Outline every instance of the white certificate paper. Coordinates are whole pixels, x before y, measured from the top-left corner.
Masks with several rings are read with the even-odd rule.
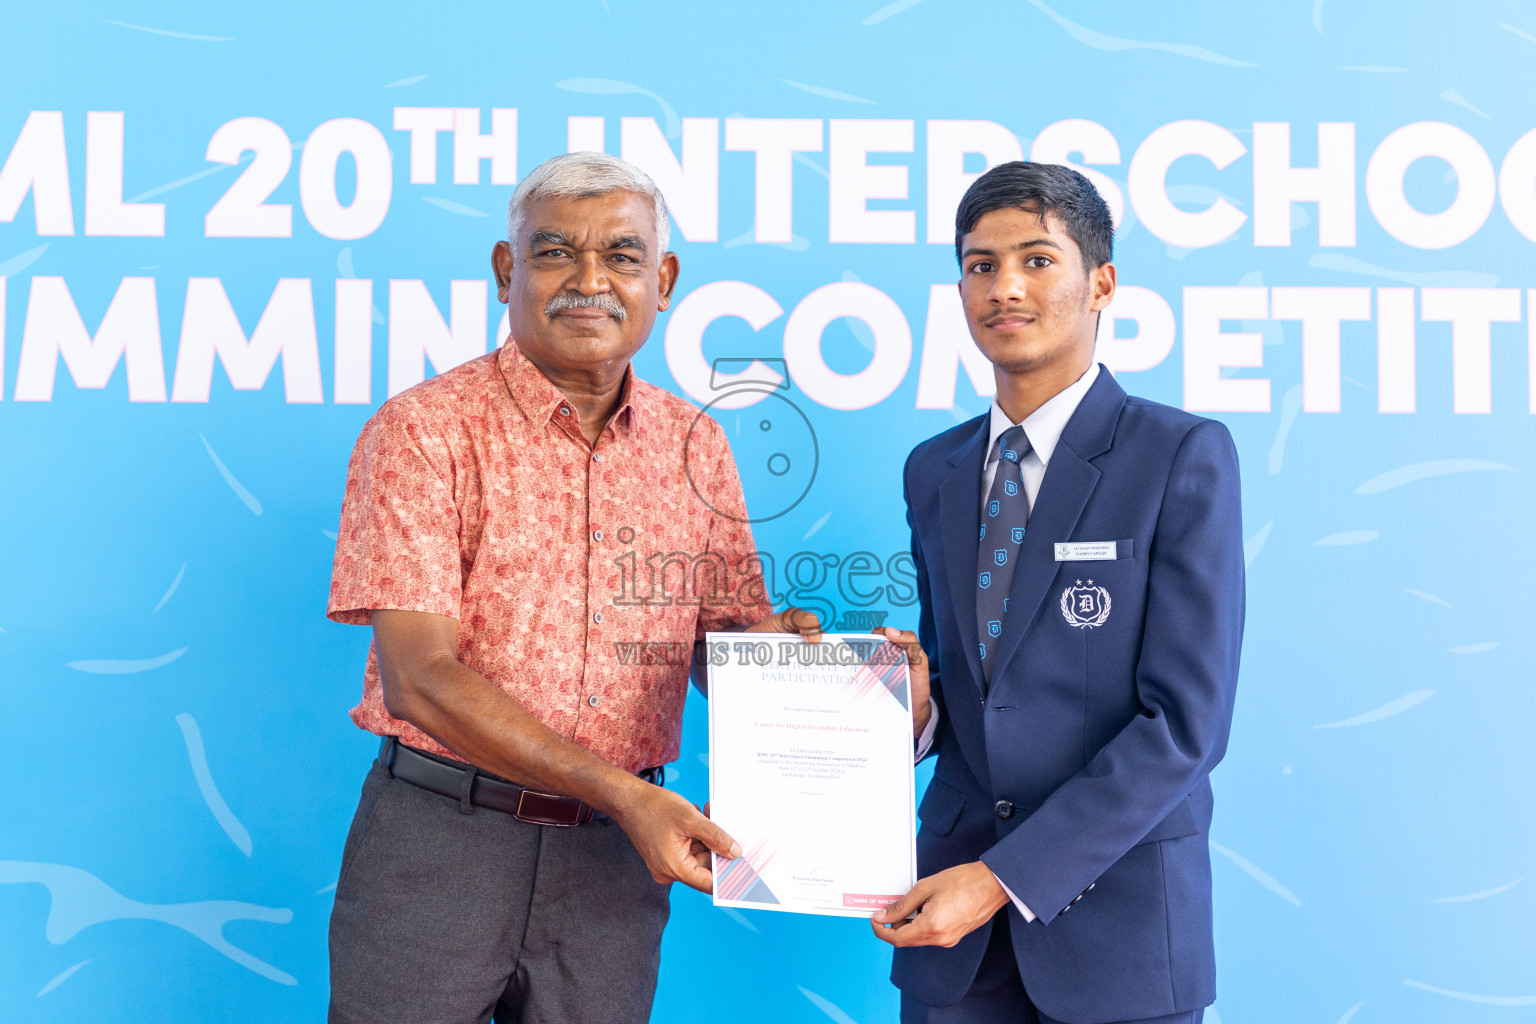
[[[711,817],[743,846],[742,858],[713,857],[714,905],[866,918],[905,895],[916,881],[913,739],[908,668],[902,648],[871,634],[827,634],[817,645],[788,634],[708,633]]]

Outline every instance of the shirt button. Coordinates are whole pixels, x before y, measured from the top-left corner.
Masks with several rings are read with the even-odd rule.
[[[604,537],[603,531],[600,529],[596,529],[598,530],[594,530],[592,535],[594,540],[598,541],[602,541]]]
[[[563,405],[559,407],[559,413],[564,416],[571,416],[571,409],[567,406]]]
[[[588,696],[587,700],[588,706],[596,708],[599,704],[599,698],[596,694]]]
[[[594,462],[600,462],[601,458],[600,453],[594,452],[592,458]]]
[[[594,622],[599,623],[603,622],[603,615],[600,611],[594,613],[593,618]]]

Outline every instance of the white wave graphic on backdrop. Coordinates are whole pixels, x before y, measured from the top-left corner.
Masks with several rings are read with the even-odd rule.
[[[876,345],[873,331],[865,321],[857,317],[843,317],[842,322],[849,330],[863,347],[872,354],[876,352]],[[863,283],[861,278],[852,270],[845,270],[842,275],[842,281],[847,282]]]
[[[1439,476],[1482,471],[1515,472],[1514,467],[1490,461],[1473,459],[1448,459],[1427,461],[1413,464],[1383,473],[1364,482],[1355,489],[1356,494],[1367,495],[1381,493],[1404,485]]]
[[[187,562],[183,564],[170,585],[160,600],[152,610],[152,614],[158,612],[170,599],[179,587],[183,579],[187,566]]]
[[[1410,693],[1357,716],[1336,722],[1314,725],[1318,729],[1328,729],[1350,727],[1368,724],[1403,713],[1434,695],[1435,690],[1421,689]]]
[[[196,34],[126,23],[105,18],[96,19],[108,24],[141,32],[190,41],[209,42],[225,42],[232,41],[232,37],[221,37]]]
[[[270,980],[286,985],[298,984],[292,976],[231,944],[221,933],[228,922],[248,920],[287,925],[293,918],[292,910],[232,901],[202,901],[174,904],[148,904],[125,897],[87,871],[66,865],[0,860],[0,884],[41,884],[50,891],[51,905],[45,928],[45,936],[53,945],[62,945],[90,926],[116,920],[137,920],[158,921],[189,933],[234,962]]]
[[[1457,89],[1448,87],[1439,94],[1439,98],[1478,115],[1486,119],[1491,119],[1491,115],[1482,110],[1463,97]]]
[[[824,526],[828,522],[832,515],[832,511],[828,511],[818,518],[802,537],[802,542],[807,540]]]
[[[1246,874],[1267,889],[1296,906],[1301,906],[1299,899],[1285,886],[1251,861],[1213,840],[1208,840],[1209,847],[1225,857]]]
[[[1366,1003],[1361,1001],[1348,1009],[1338,1020],[1335,1024],[1347,1024]]]
[[[568,78],[554,83],[555,87],[566,91],[594,95],[614,95],[631,94],[642,95],[650,99],[658,105],[665,121],[664,134],[669,139],[678,139],[681,134],[681,120],[672,105],[655,93],[636,84],[617,80],[596,78]]]
[[[797,986],[801,994],[829,1018],[838,1024],[860,1024],[857,1021],[835,1004],[821,996],[801,986]]]
[[[1273,518],[1262,527],[1244,543],[1245,568],[1251,567],[1267,540],[1274,523]]]
[[[1233,67],[1251,68],[1257,65],[1225,56],[1196,45],[1183,43],[1166,43],[1136,40],[1112,36],[1092,30],[1073,22],[1059,14],[1040,0],[1028,0],[1031,4],[1047,15],[1076,40],[1094,49],[1109,52],[1144,49],[1164,52],[1201,61]]]
[[[860,23],[864,26],[871,26],[885,20],[922,2],[922,0],[894,0],[896,1],[877,10],[864,18]]]
[[[846,102],[869,105],[877,105],[875,101],[852,94],[820,86],[798,82],[787,79],[780,79],[783,83],[801,91],[823,98]]]
[[[215,819],[234,844],[248,857],[252,855],[252,840],[248,831],[229,808],[213,780],[208,764],[201,732],[195,720],[190,714],[183,713],[176,715],[176,721],[181,730],[187,748],[190,764],[201,794]]]
[[[341,248],[338,254],[337,263],[338,274],[344,278],[354,279],[358,277],[353,259],[351,246]],[[386,323],[386,319],[375,303],[371,307],[371,314],[373,322],[380,325]]]
[[[1354,257],[1336,253],[1322,253],[1310,257],[1306,265],[1312,268],[1368,276],[1420,287],[1492,287],[1498,284],[1499,277],[1481,272],[1447,270],[1423,272],[1401,271],[1376,265]]]
[[[755,227],[723,243],[722,248],[731,249],[747,244],[761,244],[770,245],[790,251],[801,252],[806,251],[810,248],[808,240],[797,234],[793,234],[790,242],[771,242],[757,243],[755,236]]]
[[[35,998],[40,998],[52,991],[90,962],[90,958],[77,963],[61,972],[43,986],[36,994]]]
[[[206,177],[228,171],[234,167],[244,165],[254,159],[254,152],[245,152],[238,160],[236,164],[223,164],[193,173],[138,194],[124,201],[129,204],[137,203],[181,187]]]
[[[1303,406],[1303,389],[1299,384],[1288,388],[1283,397],[1279,427],[1268,454],[1268,470],[1271,475],[1279,475],[1283,466],[1285,447],[1292,428]]]
[[[1498,996],[1468,993],[1450,990],[1426,984],[1410,979],[1404,979],[1403,984],[1409,987],[1461,1001],[1484,1005],[1513,1007],[1528,1006],[1536,1006],[1536,995],[1528,996]]]
[[[717,908],[721,910],[736,923],[749,930],[755,933],[761,934],[760,930],[748,919],[740,912],[732,908],[727,907]]]
[[[48,248],[50,244],[46,243],[40,246],[27,250],[5,261],[0,263],[0,277],[8,277],[16,275],[36,261]]]
[[[824,179],[830,181],[829,171],[803,153],[798,151],[793,154],[793,159],[797,162],[807,167]]]
[[[1523,876],[1509,883],[1489,889],[1473,893],[1429,900],[1434,903],[1455,903],[1479,901],[1506,892],[1519,884],[1524,880]]]
[[[262,515],[262,506],[255,496],[238,481],[217,454],[206,438],[199,432],[199,436],[209,456],[220,474],[231,489],[242,502],[257,516]]]
[[[1347,546],[1368,543],[1380,538],[1380,531],[1365,529],[1344,531],[1326,536],[1314,542],[1313,546]]]
[[[424,201],[448,212],[463,216],[478,218],[486,218],[490,215],[475,208],[451,200],[430,196],[422,196]]]
[[[66,668],[91,674],[131,674],[153,670],[175,661],[188,651],[190,647],[184,647],[157,657],[145,659],[103,659],[81,660],[66,663]]]

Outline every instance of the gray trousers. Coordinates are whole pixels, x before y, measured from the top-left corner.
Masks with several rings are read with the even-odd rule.
[[[364,781],[360,802],[346,842],[330,925],[331,997],[329,1019],[333,1024],[465,1024],[490,1021],[530,1024],[639,1024],[649,1019],[656,982],[661,934],[669,915],[669,887],[656,883],[621,828],[604,817],[572,829],[528,824],[500,811],[469,807],[390,776],[377,761]]]

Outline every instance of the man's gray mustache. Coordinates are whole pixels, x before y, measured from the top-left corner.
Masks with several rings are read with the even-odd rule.
[[[623,305],[614,297],[606,293],[598,293],[593,295],[565,292],[556,295],[549,300],[544,311],[547,318],[552,318],[564,312],[575,309],[596,309],[613,316],[616,320],[623,321],[627,314]]]

